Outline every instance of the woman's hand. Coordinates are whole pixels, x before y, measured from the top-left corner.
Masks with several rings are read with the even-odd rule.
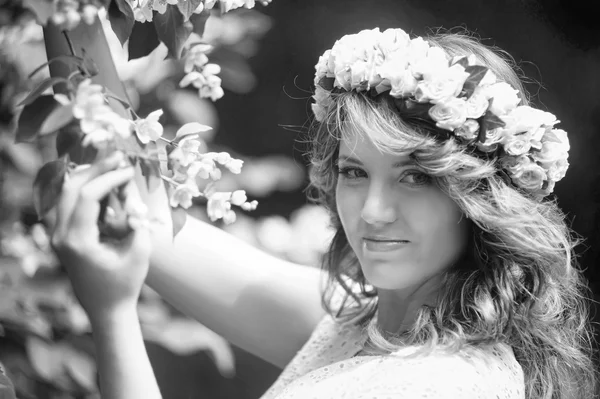
[[[65,181],[61,197],[57,207],[57,218],[52,238],[52,244],[59,258],[66,269],[72,282],[75,293],[93,323],[97,321],[102,322],[114,316],[121,311],[135,309],[141,288],[148,271],[150,248],[150,239],[148,227],[137,224],[126,237],[119,240],[102,238],[97,224],[101,207],[99,202],[114,189],[124,185],[125,203],[138,203],[143,206],[133,182],[134,172],[133,167],[121,167],[124,158],[122,154],[117,153],[82,170],[70,174]]]

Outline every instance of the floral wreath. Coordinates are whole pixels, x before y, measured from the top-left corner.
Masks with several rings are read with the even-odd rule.
[[[452,138],[473,150],[474,155],[496,159],[499,170],[508,182],[540,199],[552,193],[556,182],[563,178],[569,165],[568,160],[569,142],[566,131],[552,127],[559,122],[553,114],[519,104],[518,91],[505,82],[500,82],[489,68],[479,64],[474,56],[449,58],[442,48],[432,46],[421,37],[411,39],[403,29],[389,29],[382,32],[376,28],[343,37],[321,56],[316,66],[314,103],[312,107],[316,120],[323,123],[332,102],[331,94],[348,91],[366,92],[373,96],[387,93],[392,97],[397,108],[403,113],[435,123],[438,138],[444,140]]]

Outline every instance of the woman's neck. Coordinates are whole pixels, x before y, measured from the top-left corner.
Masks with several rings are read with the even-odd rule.
[[[379,329],[384,336],[395,336],[412,329],[416,320],[419,309],[424,305],[433,305],[434,301],[434,292],[417,292],[407,295],[403,295],[397,291],[383,290],[378,290],[378,296],[377,325]]]

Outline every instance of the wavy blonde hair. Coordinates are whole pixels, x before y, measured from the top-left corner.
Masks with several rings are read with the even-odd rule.
[[[477,157],[453,140],[439,141],[429,134],[435,128],[399,114],[389,96],[370,97],[362,92],[335,93],[325,121],[314,125],[311,150],[311,197],[330,210],[336,233],[322,264],[330,277],[323,293],[323,304],[330,314],[342,322],[366,326],[371,341],[380,350],[395,351],[402,345],[419,344],[427,351],[439,346],[454,351],[494,344],[500,342],[510,345],[524,372],[527,398],[561,399],[590,398],[595,394],[596,378],[592,355],[592,334],[589,319],[588,290],[575,258],[574,249],[579,241],[565,222],[565,216],[553,200],[537,201],[507,183],[499,174],[494,161]],[[423,306],[418,312],[415,324],[400,340],[384,338],[372,323],[377,307],[377,291],[367,283],[344,232],[336,209],[335,190],[337,179],[336,161],[340,139],[349,132],[365,134],[383,151],[394,154],[411,154],[421,168],[432,177],[440,189],[453,200],[473,223],[469,246],[461,261],[445,272],[443,287],[452,287],[440,292],[436,307]],[[425,39],[453,56],[474,54],[501,79],[520,91],[523,106],[529,102],[511,59],[463,34],[437,34]],[[345,293],[341,305],[334,305],[334,293],[341,287]],[[359,287],[354,289],[348,279]]]

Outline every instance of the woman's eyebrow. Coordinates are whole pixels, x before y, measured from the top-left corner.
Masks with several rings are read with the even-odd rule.
[[[362,165],[362,162],[358,159],[351,156],[347,156],[341,155],[338,158],[338,163],[341,162],[347,162]],[[415,165],[415,161],[411,159],[405,159],[407,160],[402,160],[394,163],[392,166],[394,168],[400,168],[402,167]]]

